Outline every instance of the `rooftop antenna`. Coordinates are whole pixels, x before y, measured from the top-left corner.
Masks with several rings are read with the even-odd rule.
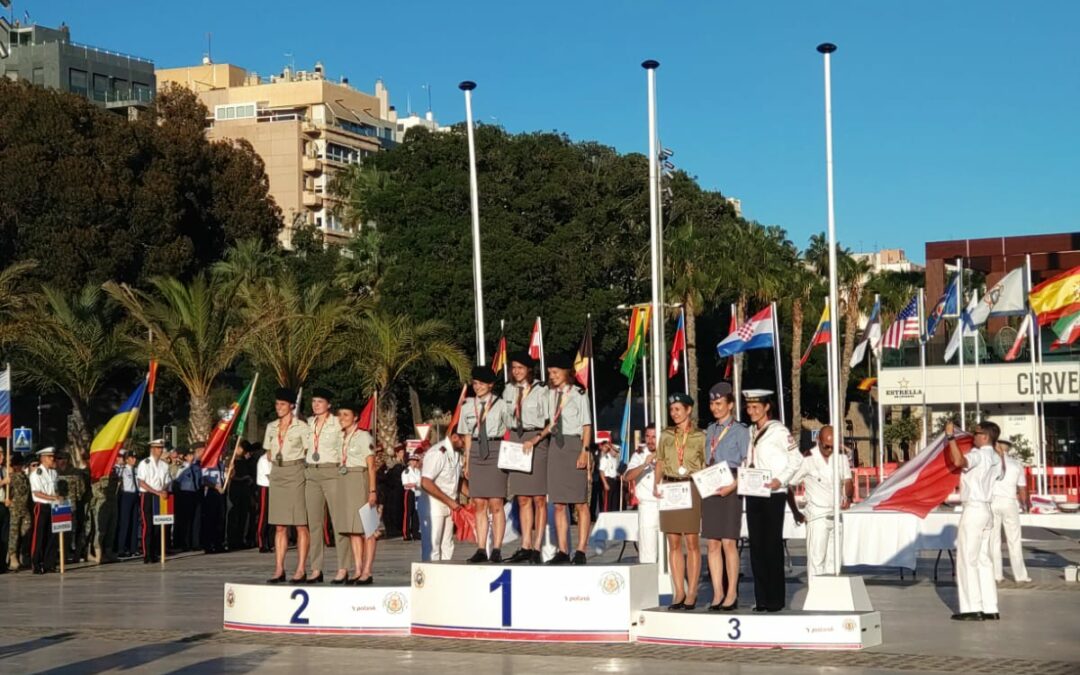
[[[411,92],[407,92],[407,116],[411,116]]]
[[[430,113],[432,112],[432,99],[431,88],[430,84],[427,83],[421,86],[427,91],[428,103],[427,112]]]

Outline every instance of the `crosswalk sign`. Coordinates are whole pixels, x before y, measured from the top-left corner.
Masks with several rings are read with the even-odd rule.
[[[29,453],[32,447],[32,429],[25,427],[20,427],[13,430],[13,449],[17,452]]]

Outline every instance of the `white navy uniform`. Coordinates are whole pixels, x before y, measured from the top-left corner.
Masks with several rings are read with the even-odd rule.
[[[418,507],[421,525],[421,545],[423,561],[438,561],[451,560],[454,552],[453,524],[450,507],[423,491],[418,501]],[[447,496],[453,500],[457,499],[462,470],[462,457],[453,447],[448,438],[424,452],[420,477],[429,479]]]
[[[634,485],[634,493],[638,503],[638,519],[639,531],[637,544],[640,563],[654,563],[658,562],[659,512],[659,505],[654,493],[655,485],[655,464],[648,464],[653,454],[647,448],[642,451],[634,453],[627,464],[627,473],[639,467],[646,466],[637,478]]]
[[[847,455],[834,451],[827,460],[816,445],[811,448],[809,456],[805,458],[792,480],[792,485],[805,485],[807,528],[807,571],[809,577],[831,573],[833,564],[833,541],[836,518],[834,511],[834,496],[835,486],[833,475],[835,462],[839,462],[841,486],[852,480],[850,461]]]
[[[1027,486],[1023,466],[1014,457],[1004,456],[1005,470],[993,483],[991,507],[992,519],[992,531],[989,544],[996,582],[1004,580],[1001,538],[1003,528],[1008,548],[1010,564],[1014,580],[1018,582],[1031,581],[1024,561],[1021,541],[1020,506],[1018,499],[1018,490]]]
[[[956,572],[960,612],[964,614],[973,613],[998,614],[998,601],[992,561],[990,555],[989,544],[993,520],[990,507],[994,481],[1004,473],[1000,458],[991,446],[982,446],[971,450],[965,455],[967,465],[963,470],[960,481],[960,490],[963,506],[957,539],[957,567]]]
[[[57,535],[51,532],[51,507],[56,501],[39,497],[37,493],[49,496],[56,496],[57,471],[41,466],[29,474],[30,489],[33,501],[31,547],[31,563],[35,573],[43,573],[50,570],[57,564],[58,558]]]

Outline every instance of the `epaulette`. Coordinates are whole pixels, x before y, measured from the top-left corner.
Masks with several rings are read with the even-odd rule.
[[[44,470],[40,467],[36,470],[36,474],[38,475],[42,475],[43,471]]]

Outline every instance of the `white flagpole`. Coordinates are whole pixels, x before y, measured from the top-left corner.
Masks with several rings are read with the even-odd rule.
[[[924,331],[926,324],[925,297],[925,289],[920,287],[917,304],[919,319],[919,346],[920,366],[922,383],[921,387],[922,409],[922,430],[921,447],[926,447],[929,437],[929,431],[930,417],[926,401],[927,372],[926,367],[926,335]]]
[[[778,403],[779,420],[783,424],[787,424],[784,400],[783,373],[781,365],[780,348],[780,336],[778,322],[778,311],[775,301],[771,303],[771,311],[772,319],[774,364],[777,386],[776,399]]]
[[[1047,468],[1045,450],[1045,442],[1042,430],[1038,392],[1041,388],[1037,371],[1036,362],[1037,357],[1036,352],[1037,348],[1036,337],[1038,332],[1035,316],[1029,322],[1029,347],[1031,378],[1031,390],[1037,448],[1036,457],[1041,473],[1037,475],[1036,488],[1039,495],[1046,494],[1047,490]],[[1025,290],[1025,296],[1029,295],[1033,286],[1030,253],[1025,260],[1027,288]]]
[[[152,441],[155,437],[154,428],[154,394],[152,390],[149,393],[149,414],[148,418],[149,428],[149,436],[148,441]],[[148,330],[148,339],[150,344],[152,345],[153,339],[153,334],[152,330]],[[150,361],[154,361],[152,357]]]
[[[696,393],[690,393],[689,372],[688,349],[688,336],[686,328],[686,316],[685,303],[680,307],[681,311],[684,343],[683,348],[683,364],[684,384],[686,393],[696,399]]]
[[[658,440],[666,419],[665,402],[664,357],[662,353],[666,344],[662,314],[664,307],[663,291],[662,248],[663,243],[659,220],[657,124],[656,73],[659,63],[654,60],[646,60],[641,65],[647,72],[648,100],[648,142],[650,213],[650,250],[652,325],[652,370],[655,393],[653,409],[653,422]]]
[[[980,334],[979,327],[975,325],[974,332],[974,363],[976,418],[977,421],[982,421],[979,371],[980,365]],[[976,305],[978,302],[978,289],[973,289],[973,297]],[[961,350],[963,347],[963,343],[964,335],[962,331],[961,336]]]
[[[643,389],[644,427],[648,427],[650,423],[650,408],[651,404],[649,387],[648,368],[648,350],[647,345],[643,345],[641,369],[642,373]]]
[[[732,363],[733,385],[735,404],[735,419],[741,421],[741,362],[740,355],[736,354]],[[731,308],[732,316],[736,316],[736,326],[739,327],[739,321],[737,315],[737,307],[736,303],[731,303]]]
[[[960,332],[959,367],[960,394],[959,398],[960,414],[960,427],[967,430],[966,413],[966,396],[964,364],[964,346],[963,333],[964,323],[963,314],[966,308],[963,289],[963,259],[957,256],[956,260],[957,274],[957,294],[958,328]]]
[[[880,352],[876,358],[876,363],[878,383],[877,410],[878,422],[877,426],[878,446],[879,483],[884,480],[885,446],[884,445],[884,408],[882,400],[881,379],[881,357]]]
[[[473,259],[474,291],[477,353],[477,365],[483,365],[486,361],[486,355],[484,335],[484,318],[482,282],[481,251],[477,175],[473,117],[471,95],[476,86],[474,82],[464,81],[459,84],[459,88],[464,92],[466,114],[470,180]]]
[[[598,422],[597,403],[596,401],[597,395],[595,383],[595,364],[594,359],[595,349],[593,349],[593,354],[589,354],[589,379],[590,395],[592,406],[593,438],[595,443],[596,432],[599,428]],[[587,329],[590,340],[590,348],[592,343],[591,313],[587,313]]]

